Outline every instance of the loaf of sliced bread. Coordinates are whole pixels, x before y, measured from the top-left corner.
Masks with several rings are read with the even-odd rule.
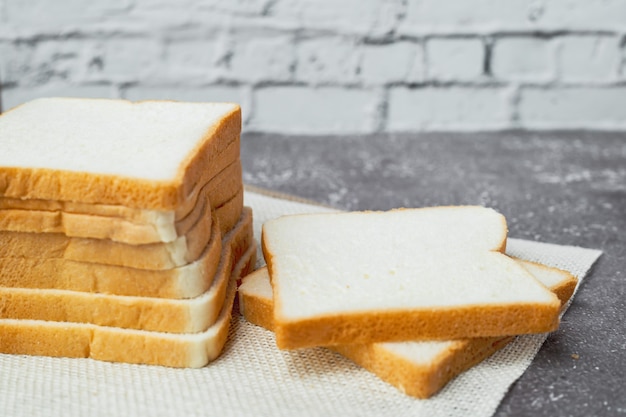
[[[251,269],[256,259],[256,244],[252,238],[251,211],[243,208],[243,186],[239,156],[241,119],[239,105],[224,103],[185,103],[169,101],[132,102],[119,100],[51,98],[31,101],[0,116],[0,253],[0,285],[0,317],[0,352],[89,357],[107,360],[175,366],[201,366],[218,355],[224,345],[238,277]]]
[[[456,376],[478,363],[509,343],[513,336],[502,337],[462,339],[454,341],[405,342],[337,345],[328,347],[343,355],[409,395],[421,398],[431,397]],[[239,308],[242,315],[250,322],[270,330],[274,328],[272,288],[269,275],[266,268],[261,268],[244,278],[239,288]],[[525,261],[516,260],[524,267],[531,271],[535,277],[556,294],[563,305],[569,300],[575,289],[578,280],[568,272]]]
[[[235,266],[228,288],[223,306],[215,323],[206,331],[193,334],[182,334],[126,329],[89,324],[32,320],[0,319],[0,352],[5,353],[78,358],[89,358],[104,361],[154,365],[182,368],[197,368],[205,366],[221,354],[228,336],[232,307],[236,292],[236,279],[249,273],[254,268],[256,253],[255,248],[250,248]]]
[[[133,245],[105,239],[76,238],[57,233],[29,233],[0,231],[0,247],[2,247],[2,257],[13,258],[17,257],[45,259],[53,258],[110,265],[115,265],[141,269],[160,270],[180,267],[198,260],[210,240],[211,232],[211,216],[200,216],[198,222],[192,226],[188,233],[171,242],[161,242],[138,245]],[[243,189],[240,189],[227,203],[215,209],[215,216],[220,227],[220,233],[224,234],[234,227],[241,216],[243,204]]]
[[[59,233],[67,236],[97,239],[110,239],[114,241],[136,245],[159,242],[170,242],[187,234],[201,217],[210,217],[211,210],[222,206],[230,200],[243,188],[241,169],[241,162],[237,160],[211,180],[202,189],[192,210],[180,219],[174,219],[174,212],[166,219],[163,211],[156,216],[146,219],[131,212],[129,217],[117,215],[88,214],[86,205],[81,205],[45,200],[23,200],[11,198],[0,198],[0,230],[19,232],[44,233]]]
[[[502,253],[505,249],[507,228],[504,216],[490,209],[468,206],[394,210],[386,212],[364,212],[292,215],[270,220],[263,225],[262,246],[273,285],[275,330],[278,347],[285,349],[355,343],[436,339],[446,340],[463,338],[501,336],[552,331],[558,327],[560,303],[557,298],[525,269]]]
[[[48,98],[35,100],[14,108],[0,116],[0,133],[2,152],[0,156],[0,196],[13,198],[79,202],[91,204],[117,205],[133,208],[170,211],[176,210],[214,176],[237,158],[241,120],[240,108],[236,104],[220,103],[188,103],[168,101],[148,101],[135,103],[123,100]],[[235,148],[235,158],[229,159],[222,157],[232,144]]]

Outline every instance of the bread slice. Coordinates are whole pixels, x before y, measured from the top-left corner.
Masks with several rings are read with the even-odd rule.
[[[49,233],[59,233],[71,237],[106,239],[134,245],[161,242],[170,242],[187,234],[203,215],[210,218],[210,210],[226,203],[243,188],[241,172],[241,162],[237,160],[211,180],[203,187],[198,199],[199,203],[183,218],[175,221],[173,216],[167,221],[143,222],[118,216],[106,216],[72,211],[77,207],[69,206],[67,211],[58,209],[64,206],[55,201],[36,200],[34,205],[32,200],[5,199],[0,198],[0,230],[20,232]]]
[[[192,192],[182,203],[170,210],[146,209],[118,205],[97,203],[87,203],[79,201],[49,200],[33,198],[26,199],[0,196],[0,209],[13,209],[59,211],[84,214],[123,218],[137,223],[160,224],[173,223],[186,217],[195,207],[198,201],[206,191],[206,185],[213,184],[210,180],[208,184],[197,184]],[[213,178],[232,166],[235,161],[239,161],[240,141],[238,137],[226,147],[226,149],[213,156],[214,160],[206,161],[211,164],[206,168],[208,178]],[[227,182],[221,182],[216,188],[215,192],[219,193],[236,188]],[[214,177],[208,174],[215,173]],[[222,196],[222,200],[227,200]]]
[[[217,221],[212,224],[211,238],[201,257],[196,261],[181,267],[162,270],[151,270],[75,261],[56,258],[45,259],[29,258],[0,258],[0,286],[7,287],[54,289],[134,296],[155,297],[180,299],[197,297],[207,291],[217,270],[222,246]],[[238,223],[224,238],[232,247],[233,262],[240,258],[245,251],[253,243],[252,210],[246,206]]]
[[[263,226],[262,247],[271,276],[275,300],[274,313],[277,344],[282,350],[312,346],[418,339],[448,340],[461,338],[499,336],[552,331],[558,327],[559,300],[525,269],[503,254],[506,242],[507,229],[504,217],[491,209],[467,206],[393,210],[386,212],[364,212],[292,215],[268,221]]]
[[[162,242],[139,245],[133,245],[102,239],[76,238],[56,233],[28,233],[0,231],[0,247],[2,247],[2,257],[13,258],[17,257],[45,259],[61,259],[110,265],[115,265],[140,269],[161,270],[184,266],[197,260],[210,240],[211,216],[201,216],[198,222],[190,229],[188,233],[172,242]],[[239,219],[243,208],[243,189],[240,189],[230,200],[214,211],[222,234],[233,228]]]
[[[79,323],[54,322],[35,320],[0,319],[0,352],[4,353],[78,358],[88,358],[105,361],[155,365],[182,368],[200,368],[214,360],[221,354],[227,339],[236,289],[235,279],[252,271],[257,250],[249,249],[234,268],[225,298],[225,302],[215,323],[204,332],[192,334],[179,334],[118,328]]]
[[[329,348],[343,355],[409,395],[420,398],[428,398],[436,393],[455,377],[508,344],[514,337],[503,337],[466,339],[450,341],[405,342],[337,345]],[[262,268],[244,278],[239,288],[239,308],[242,315],[250,322],[270,330],[274,328],[272,289],[269,275],[266,268]],[[517,260],[522,266],[531,270],[534,276],[558,296],[561,303],[565,304],[572,296],[578,281],[568,272],[538,264]]]
[[[153,210],[174,210],[227,165],[212,167],[221,160],[219,151],[238,141],[241,128],[240,108],[236,104],[220,103],[188,103],[168,101],[150,101],[133,103],[125,100],[49,98],[34,100],[0,115],[0,196],[15,198],[72,201],[94,204],[106,204]]]

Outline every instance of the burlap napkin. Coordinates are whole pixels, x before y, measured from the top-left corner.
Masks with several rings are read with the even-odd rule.
[[[238,316],[233,319],[229,341],[221,357],[205,368],[195,370],[108,363],[90,360],[0,355],[0,416],[230,416],[320,416],[337,415],[346,416],[413,415],[436,416],[489,416],[493,413],[509,387],[526,369],[545,339],[545,335],[523,336],[487,360],[458,377],[436,396],[426,401],[410,398],[339,355],[322,348],[290,352],[278,351],[271,333],[246,322]],[[581,280],[599,256],[600,251],[510,239],[508,248],[509,254],[569,270]],[[318,206],[271,197],[247,190],[244,202],[253,208],[257,238],[263,221],[283,214],[329,210]]]

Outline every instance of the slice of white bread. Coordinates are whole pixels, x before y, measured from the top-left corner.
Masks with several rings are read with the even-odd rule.
[[[150,101],[133,103],[125,100],[48,98],[31,101],[0,115],[0,195],[13,198],[73,201],[94,204],[106,204],[145,209],[174,210],[233,160],[227,161],[220,167],[219,151],[238,141],[241,128],[241,113],[238,105],[226,103],[188,103],[169,101]]]
[[[501,336],[552,331],[559,326],[559,300],[525,269],[503,254],[508,230],[504,217],[493,210],[482,207],[467,206],[393,210],[386,212],[367,212],[291,215],[268,221],[263,224],[262,247],[273,284],[275,329],[278,346],[284,350],[312,346],[422,339],[450,340],[459,338]]]
[[[160,270],[180,267],[196,261],[201,255],[210,239],[211,233],[211,216],[202,216],[186,235],[178,238],[172,242],[162,242],[139,245],[134,245],[103,239],[76,238],[57,233],[28,233],[0,231],[0,243],[2,257],[16,257],[46,259],[52,258],[111,265],[115,265],[141,269]],[[215,213],[222,235],[233,228],[241,216],[243,205],[243,189],[239,189],[233,197],[220,207],[216,208]]]
[[[88,323],[107,326],[145,330],[178,333],[194,333],[206,330],[214,321],[223,303],[228,280],[235,265],[245,253],[257,248],[253,239],[243,251],[241,239],[249,234],[243,228],[227,235],[222,242],[222,250],[216,274],[206,292],[197,297],[189,299],[174,299],[139,296],[125,296],[51,289],[29,288],[10,288],[0,287],[0,302],[2,306],[0,317],[5,318]],[[238,251],[238,255],[233,256],[233,250]]]
[[[236,160],[203,187],[195,207],[183,218],[175,220],[173,215],[166,221],[162,221],[164,216],[157,217],[157,222],[141,222],[132,217],[106,216],[73,211],[77,207],[67,206],[68,211],[60,210],[58,202],[37,199],[35,205],[32,200],[0,198],[0,230],[20,232],[53,233],[60,233],[70,237],[76,237],[100,239],[109,239],[119,242],[137,245],[158,242],[170,242],[187,234],[202,216],[210,216],[210,211],[228,202],[243,186],[240,160]]]
[[[224,304],[215,323],[204,332],[192,334],[179,334],[116,328],[90,324],[28,320],[0,319],[0,352],[5,353],[61,357],[88,358],[105,361],[155,365],[182,368],[200,368],[217,358],[221,354],[227,339],[231,317],[233,301],[236,293],[236,279],[249,273],[255,265],[256,250],[250,248],[239,261],[233,271],[226,295]]]
[[[428,398],[435,394],[456,376],[478,363],[513,340],[512,336],[505,337],[464,339],[452,341],[405,342],[337,345],[329,348],[343,355],[409,395],[420,398]],[[269,275],[266,268],[262,268],[244,278],[239,288],[239,308],[242,315],[250,322],[270,330],[274,328],[272,288]],[[565,304],[571,297],[577,284],[577,279],[568,272],[538,264],[517,260],[524,267],[531,271],[535,277],[557,295],[561,303]]]
[[[34,198],[25,199],[0,196],[0,209],[14,209],[60,211],[82,214],[88,214],[123,218],[133,222],[155,224],[173,223],[187,216],[196,206],[197,201],[201,198],[207,184],[198,183],[190,195],[176,207],[172,209],[144,209],[112,204],[92,203],[87,203],[79,201],[50,200]],[[208,160],[209,165],[206,169],[205,175],[209,180],[225,170],[234,162],[239,160],[240,142],[238,137],[227,146],[225,150],[213,156],[214,160]],[[236,188],[226,183],[221,183],[216,191],[229,190]],[[216,173],[210,176],[209,173]]]
[[[39,289],[53,289],[133,296],[181,299],[197,297],[208,291],[218,267],[222,246],[217,222],[213,222],[211,238],[200,259],[184,266],[165,270],[149,270],[61,259],[13,258],[0,258],[0,286]],[[231,245],[234,264],[253,242],[252,210],[246,206],[238,223],[223,239]]]

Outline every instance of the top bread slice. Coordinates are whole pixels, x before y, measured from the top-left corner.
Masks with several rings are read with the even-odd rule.
[[[433,339],[444,340],[463,338],[499,336],[552,331],[558,327],[559,300],[526,270],[502,253],[505,249],[507,230],[505,217],[491,209],[468,206],[394,210],[386,212],[364,212],[292,215],[268,221],[263,225],[262,246],[273,285],[275,328],[278,346],[284,349],[337,344]]]
[[[187,199],[199,185],[206,184],[209,162],[218,149],[226,148],[225,144],[238,140],[241,128],[240,108],[237,104],[221,103],[188,103],[169,101],[148,101],[135,103],[123,100],[54,98],[35,100],[17,107],[0,116],[0,196],[15,198],[69,201],[123,206],[142,209],[173,210]]]

